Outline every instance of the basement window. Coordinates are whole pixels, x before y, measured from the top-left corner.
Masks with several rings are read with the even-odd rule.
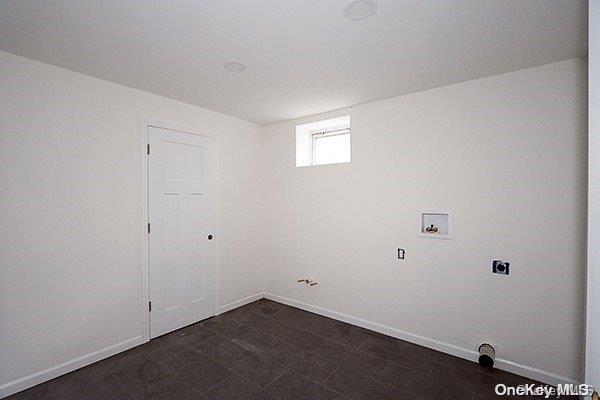
[[[351,162],[351,135],[350,116],[335,118],[296,126],[296,167],[346,163]]]

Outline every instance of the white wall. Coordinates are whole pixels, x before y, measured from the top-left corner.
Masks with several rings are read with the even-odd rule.
[[[260,197],[257,188],[263,176],[260,161],[262,141],[258,126],[241,120],[6,53],[0,52],[0,382],[0,395],[28,383],[11,382],[122,342],[133,343],[142,334],[140,240],[144,223],[140,218],[140,116],[145,116],[195,127],[217,136],[219,145],[218,211],[217,215],[220,267],[220,303],[234,301],[262,291],[260,252]]]
[[[269,208],[269,250],[266,264],[270,267],[267,291],[282,297],[373,322],[473,352],[484,339],[497,346],[498,356],[551,379],[581,379],[586,212],[586,60],[570,60],[562,62],[352,107],[352,162],[348,164],[300,168],[294,166],[294,129],[297,124],[346,114],[341,111],[265,127],[265,163],[268,173],[266,202]],[[430,208],[453,209],[455,220],[454,240],[437,240],[417,237],[417,210]],[[495,257],[511,261],[510,277],[491,274],[491,262]],[[320,283],[311,289],[295,280],[307,275]],[[406,260],[397,260],[397,247],[406,249]]]
[[[220,305],[264,291],[473,351],[481,340],[490,340],[504,359],[562,378],[580,379],[582,362],[583,281],[585,270],[586,89],[584,60],[572,60],[441,88],[261,128],[244,121],[2,52],[0,54],[0,396],[35,380],[18,380],[120,343],[133,344],[141,337],[140,204],[139,124],[141,115],[196,127],[218,136],[220,169],[218,195]],[[352,162],[348,164],[295,168],[295,125],[349,113],[353,120]],[[447,241],[417,238],[417,210],[424,208],[449,208],[455,211],[455,240]],[[490,274],[491,259],[504,258],[512,262],[509,278]],[[308,275],[320,281],[313,289],[296,283],[295,279]],[[407,249],[406,261],[395,259],[398,246]]]
[[[589,50],[588,61],[589,85],[588,92],[589,102],[588,106],[589,136],[588,199],[588,257],[587,290],[586,348],[586,364],[585,379],[586,383],[594,385],[598,391],[600,387],[600,111],[600,0],[590,0],[589,5],[589,29],[588,42]]]

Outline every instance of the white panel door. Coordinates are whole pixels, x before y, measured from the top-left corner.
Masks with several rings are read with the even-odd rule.
[[[148,165],[149,221],[149,296],[151,304],[150,319],[150,338],[156,337],[214,315],[215,287],[214,258],[214,173],[215,149],[212,138],[159,128],[148,127],[148,138],[150,150]]]

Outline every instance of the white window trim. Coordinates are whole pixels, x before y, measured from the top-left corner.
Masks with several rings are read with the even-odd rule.
[[[330,164],[315,164],[315,143],[316,139],[320,137],[337,136],[351,134],[351,126],[345,124],[322,129],[318,129],[310,131],[311,139],[311,149],[310,153],[311,159],[311,166],[326,165]]]

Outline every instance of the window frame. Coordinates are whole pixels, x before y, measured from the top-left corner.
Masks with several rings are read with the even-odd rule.
[[[352,135],[351,137],[352,130],[350,125],[344,124],[325,128],[312,130],[309,132],[311,138],[310,142],[311,146],[310,153],[310,165],[313,166],[326,165],[341,164],[351,162],[351,146]],[[339,136],[343,135],[349,135],[350,139],[350,158],[348,161],[344,161],[335,163],[330,163],[316,164],[315,159],[316,139],[324,137]]]

